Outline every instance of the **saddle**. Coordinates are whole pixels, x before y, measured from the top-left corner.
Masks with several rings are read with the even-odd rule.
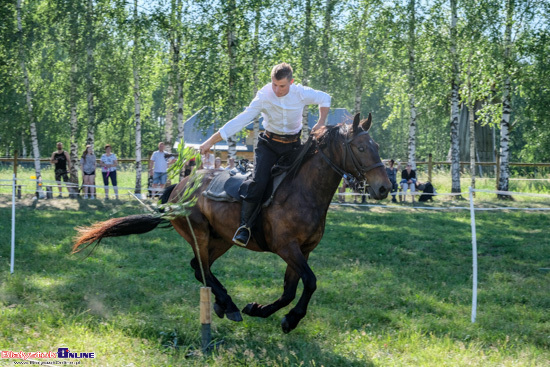
[[[216,174],[206,190],[202,194],[209,199],[216,201],[234,202],[238,202],[242,201],[240,194],[240,188],[243,182],[250,178],[253,173],[249,170],[236,167],[231,170],[222,171]]]
[[[229,202],[242,202],[245,188],[242,184],[252,176],[252,169],[247,160],[241,160],[235,169],[228,171],[223,171],[215,175],[207,188],[202,195],[211,200]],[[262,207],[268,207],[272,201],[277,190],[284,179],[291,174],[295,174],[303,161],[310,151],[313,144],[313,140],[311,136],[305,144],[283,156],[279,159],[271,171],[271,182],[264,197]]]

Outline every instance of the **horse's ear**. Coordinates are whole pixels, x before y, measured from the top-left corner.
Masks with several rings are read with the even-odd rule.
[[[372,118],[371,113],[369,113],[368,118],[361,121],[361,127],[364,131],[368,131],[370,129],[372,122]]]
[[[358,129],[360,121],[360,113],[358,113],[354,116],[353,124],[352,125],[354,134],[355,133],[356,133]]]

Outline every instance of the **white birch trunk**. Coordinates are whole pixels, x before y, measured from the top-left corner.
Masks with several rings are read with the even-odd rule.
[[[228,96],[229,100],[228,102],[230,115],[234,117],[236,96],[235,95],[235,73],[236,63],[235,59],[236,43],[237,39],[236,35],[234,14],[236,7],[236,1],[233,0],[228,1],[227,14],[228,19],[227,20],[226,36],[227,46],[227,55],[229,62]],[[236,160],[237,142],[235,135],[227,138],[228,148],[228,158],[232,158]]]
[[[254,46],[256,55],[253,59],[253,70],[254,92],[255,96],[259,88],[258,65],[257,58],[260,53],[259,46],[259,31],[261,16],[261,9],[259,5],[256,7],[255,20]],[[259,116],[256,116],[253,121],[253,151],[255,155],[255,153],[258,141],[259,131],[260,125],[259,120]]]
[[[451,192],[456,193],[461,192],[460,177],[459,135],[458,137],[459,119],[459,96],[458,73],[458,59],[456,47],[457,47],[457,7],[456,0],[451,0],[451,44],[451,48],[450,50],[452,62],[451,91],[451,124],[450,128],[451,132],[451,167],[452,185]]]
[[[77,133],[78,131],[77,108],[77,98],[76,94],[77,84],[77,78],[76,55],[72,55],[76,58],[72,60],[70,82],[71,83],[69,100],[70,98],[70,150],[69,154],[71,163],[70,174],[70,182],[74,184],[78,185],[78,171],[77,164],[79,164],[78,155]],[[73,188],[68,188],[72,198],[76,194],[76,190]],[[72,39],[72,51],[76,53],[75,41]]]
[[[413,170],[416,170],[416,115],[417,115],[415,103],[415,97],[414,93],[415,89],[415,39],[415,0],[410,0],[409,5],[410,18],[409,21],[409,63],[409,99],[410,117],[409,124],[408,147],[408,161],[411,165]]]
[[[302,47],[303,48],[302,53],[302,74],[302,85],[307,86],[309,85],[309,73],[311,53],[311,40],[312,18],[312,9],[311,0],[306,0],[305,7],[305,18],[304,41]],[[308,105],[305,105],[302,114],[302,124],[303,122],[301,139],[304,143],[309,137],[308,112]]]
[[[179,62],[178,64],[177,78],[178,86],[178,103],[177,118],[178,134],[178,138],[182,142],[183,142],[184,136],[184,131],[183,108],[184,103],[183,92],[183,83],[180,77],[179,66]]]
[[[470,131],[470,168],[471,182],[470,186],[475,189],[475,175],[476,153],[475,130],[475,108],[473,104],[474,103],[470,103],[469,117]]]
[[[167,90],[166,103],[165,101],[166,111],[165,122],[164,141],[168,147],[169,146],[171,149],[173,142],[173,109],[174,89],[172,83],[172,78],[170,77],[168,82],[169,84]]]
[[[470,171],[471,181],[470,186],[475,189],[475,172],[476,152],[475,119],[475,105],[473,101],[472,95],[471,72],[471,53],[470,55],[468,67],[468,98],[469,118],[470,158]],[[471,193],[475,196],[475,192]]]
[[[236,160],[237,150],[237,141],[235,136],[230,136],[232,137],[228,137],[227,141],[228,145],[228,158],[232,158]]]
[[[42,187],[38,185],[38,180],[41,176],[41,174],[39,144],[37,136],[37,131],[34,114],[32,100],[32,96],[27,69],[26,68],[24,42],[21,15],[21,0],[17,0],[17,20],[19,44],[19,51],[20,65],[22,70],[26,96],[26,102],[30,129],[32,148],[34,160],[35,174],[37,180],[36,189],[39,197],[43,197]]]
[[[87,64],[86,72],[87,86],[88,123],[86,145],[90,145],[93,147],[94,143],[95,121],[94,92],[93,76],[94,72],[94,65],[93,50],[94,46],[93,27],[93,0],[88,0],[87,7],[88,5],[87,14],[87,38],[86,42]]]
[[[323,33],[321,53],[322,57],[322,85],[321,83],[322,90],[326,90],[328,86],[329,74],[328,67],[329,69],[329,59],[328,61],[330,44],[331,34],[331,28],[332,12],[336,3],[336,0],[326,0],[325,5],[324,24]]]
[[[26,134],[22,133],[21,140],[22,148],[22,152],[21,156],[22,158],[26,158],[27,156],[27,148],[25,140],[25,135]]]
[[[134,39],[133,62],[134,92],[134,105],[135,127],[135,143],[136,141],[135,151],[136,159],[135,164],[136,174],[135,193],[137,197],[141,197],[141,177],[142,173],[141,154],[141,131],[140,100],[139,77],[139,51],[138,47],[139,43],[138,35],[137,22],[138,13],[137,8],[137,0],[134,0]]]
[[[509,180],[510,176],[509,165],[509,152],[511,104],[511,81],[510,72],[511,54],[512,42],[511,37],[513,20],[514,6],[513,0],[506,0],[506,12],[507,12],[504,42],[505,47],[504,54],[504,75],[505,75],[502,106],[502,116],[500,124],[500,176],[498,184],[498,190],[503,191],[509,191]],[[499,196],[500,198],[507,199],[512,197],[506,196]]]

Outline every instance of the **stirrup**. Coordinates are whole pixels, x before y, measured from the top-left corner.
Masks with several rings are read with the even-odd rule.
[[[250,228],[245,225],[241,225],[236,231],[234,236],[232,240],[233,242],[234,243],[242,247],[246,247],[250,239],[251,235],[251,233]],[[244,243],[238,239],[237,240],[237,235],[242,231],[240,230],[244,230],[248,231],[248,238],[246,242],[247,243]]]

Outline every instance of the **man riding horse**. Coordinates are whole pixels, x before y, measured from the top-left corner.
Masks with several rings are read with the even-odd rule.
[[[319,106],[319,119],[312,132],[325,125],[325,121],[330,108],[331,98],[327,93],[294,83],[292,67],[286,63],[282,63],[273,67],[271,74],[271,82],[258,91],[257,95],[246,109],[240,114],[228,122],[199,147],[201,154],[207,153],[213,145],[220,141],[224,140],[240,131],[254,119],[258,114],[262,113],[265,132],[260,134],[255,152],[253,176],[243,183],[242,207],[240,225],[233,238],[233,243],[246,247],[251,235],[250,228],[252,227],[257,209],[261,204],[262,198],[271,178],[271,170],[280,157],[300,146],[300,134],[302,130],[302,115],[304,107],[311,104]]]

